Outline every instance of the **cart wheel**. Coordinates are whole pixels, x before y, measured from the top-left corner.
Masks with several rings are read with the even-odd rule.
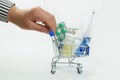
[[[51,63],[51,73],[54,74],[55,74],[56,70],[55,71],[56,67],[56,64],[55,63]]]
[[[77,70],[78,74],[82,74],[82,70],[79,68],[77,68]]]
[[[82,70],[83,66],[82,65],[78,63],[77,66],[77,70],[78,74],[82,74]]]
[[[52,69],[51,72],[53,74],[55,74],[56,71]]]

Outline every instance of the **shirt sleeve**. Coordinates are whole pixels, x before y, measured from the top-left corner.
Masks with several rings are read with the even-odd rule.
[[[7,19],[8,13],[11,7],[15,5],[14,3],[8,0],[0,0],[0,21],[7,22],[9,21]]]

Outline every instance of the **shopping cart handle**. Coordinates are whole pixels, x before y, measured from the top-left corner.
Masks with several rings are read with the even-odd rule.
[[[54,36],[54,33],[51,29],[49,33],[50,36]]]

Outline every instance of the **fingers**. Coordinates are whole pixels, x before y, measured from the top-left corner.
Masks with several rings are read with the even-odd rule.
[[[39,21],[43,23],[44,25],[45,23],[45,27],[46,26],[50,29],[48,30],[53,30],[54,34],[56,31],[56,21],[54,16],[48,12],[40,8],[36,8],[37,12],[36,11],[37,15],[37,21]]]
[[[45,22],[46,26],[50,28],[50,30],[52,30],[55,34],[56,30],[56,22],[55,17],[47,12],[46,11],[47,17],[46,15],[47,19],[46,17]]]
[[[49,29],[52,30],[55,34],[56,30],[56,22],[54,18],[54,17],[49,20],[48,18],[46,21],[47,26],[51,28]]]

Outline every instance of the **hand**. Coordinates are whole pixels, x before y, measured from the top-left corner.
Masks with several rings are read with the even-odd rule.
[[[46,33],[49,33],[50,29],[51,31],[52,29],[55,34],[56,26],[56,21],[54,16],[48,12],[39,7],[34,8],[29,10],[22,10],[18,8],[15,6],[13,6],[10,10],[8,14],[8,21],[9,21],[19,26],[20,28],[30,30],[34,30]]]

